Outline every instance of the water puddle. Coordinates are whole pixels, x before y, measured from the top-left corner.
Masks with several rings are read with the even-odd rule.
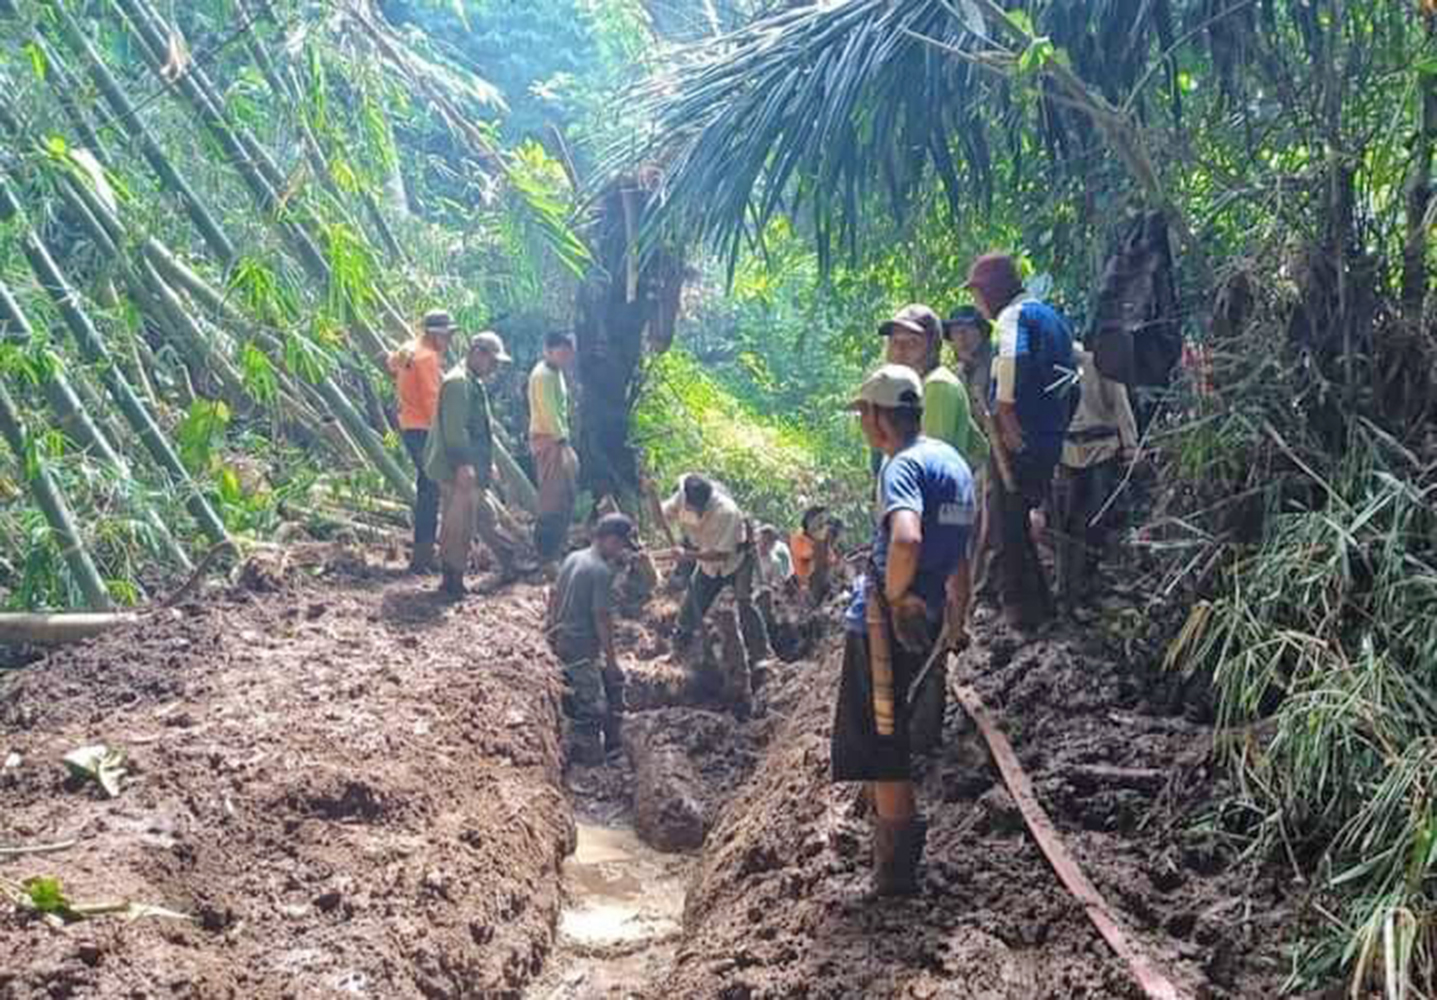
[[[579,818],[577,848],[564,865],[565,904],[560,916],[558,940],[543,975],[526,990],[528,1000],[575,1000],[593,998],[628,998],[658,980],[673,960],[681,927],[685,888],[692,858],[659,853],[641,842],[631,828],[620,825],[606,825]]]

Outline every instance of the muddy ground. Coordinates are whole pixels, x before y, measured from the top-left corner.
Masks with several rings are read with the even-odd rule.
[[[828,784],[828,737],[841,656],[834,636],[826,656],[776,670],[769,708],[781,721],[752,777],[711,832],[689,894],[676,964],[649,996],[766,997],[1137,998],[1143,993],[1097,935],[1081,907],[1058,884],[987,757],[982,741],[950,700],[944,748],[922,765],[920,798],[930,820],[927,889],[920,899],[866,904],[868,820],[856,787]],[[974,685],[1007,732],[1044,805],[1082,865],[1116,913],[1179,987],[1194,997],[1276,997],[1287,969],[1282,947],[1294,925],[1296,902],[1283,871],[1237,865],[1231,851],[1199,830],[1226,789],[1209,730],[1166,713],[1166,694],[1146,664],[1125,663],[1119,638],[1094,627],[1068,627],[1026,644],[980,611],[977,642],[951,681]]]
[[[561,774],[554,667],[538,636],[543,592],[531,584],[450,607],[428,596],[419,583],[360,561],[272,579],[266,576],[130,631],[58,654],[0,686],[0,756],[18,752],[23,763],[0,771],[0,846],[80,837],[66,853],[0,861],[0,878],[56,873],[75,899],[131,899],[194,914],[196,921],[103,918],[56,929],[30,915],[0,914],[0,997],[275,997],[786,998],[790,997],[1127,998],[1141,995],[1042,858],[962,714],[950,705],[945,748],[923,765],[921,795],[931,821],[927,889],[921,899],[866,905],[868,822],[855,788],[829,786],[827,738],[839,662],[836,627],[806,629],[801,660],[774,664],[745,719],[696,697],[666,647],[674,603],[665,597],[619,629],[635,711],[626,728],[627,759]],[[1128,661],[1123,636],[1098,626],[1070,627],[1025,644],[983,613],[954,683],[973,683],[1007,732],[1041,799],[1083,867],[1154,959],[1191,997],[1276,997],[1298,903],[1283,871],[1238,864],[1214,817],[1226,789],[1209,730],[1174,713],[1145,656]],[[134,774],[117,800],[67,783],[57,759],[70,748],[102,739],[128,750]],[[703,845],[668,859],[652,848]]]
[[[0,846],[79,839],[65,853],[0,860],[0,878],[56,875],[73,901],[130,900],[192,914],[194,920],[102,918],[57,928],[6,906],[0,913],[0,996],[9,1000],[69,997],[414,997],[517,996],[549,952],[560,903],[558,868],[573,839],[572,819],[560,786],[557,687],[538,633],[543,594],[533,586],[451,607],[423,592],[430,586],[359,565],[290,574],[274,593],[236,590],[53,656],[0,686],[0,757],[20,762],[0,772]],[[127,751],[131,773],[117,799],[67,783],[59,758],[76,747],[100,741]]]

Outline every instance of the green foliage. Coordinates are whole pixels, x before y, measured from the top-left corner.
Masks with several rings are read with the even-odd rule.
[[[230,423],[231,416],[229,408],[223,401],[199,398],[194,401],[177,429],[176,436],[182,460],[191,472],[196,473],[209,470]]]
[[[802,507],[821,498],[844,511],[852,523],[862,523],[862,505],[869,474],[866,465],[867,454],[854,421],[835,413],[824,429],[792,417],[759,413],[735,397],[683,350],[674,350],[652,361],[646,368],[644,390],[634,417],[634,438],[644,448],[650,474],[662,492],[687,471],[703,471],[723,483],[752,515],[791,529]]]
[[[70,908],[70,901],[64,892],[59,879],[53,876],[36,876],[25,880],[23,884],[30,906],[38,912],[48,914],[62,914]]]

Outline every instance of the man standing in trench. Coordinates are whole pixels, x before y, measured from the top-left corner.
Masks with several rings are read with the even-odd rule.
[[[567,373],[573,365],[575,346],[572,337],[565,333],[550,333],[545,337],[544,356],[531,371],[528,382],[529,422],[529,440],[538,482],[538,506],[535,530],[535,545],[541,563],[552,564],[562,556],[575,503],[579,459],[571,444]]]
[[[922,383],[907,366],[884,365],[867,378],[852,406],[859,413],[865,438],[884,456],[877,487],[878,508],[870,566],[847,613],[843,670],[837,701],[831,751],[833,781],[868,782],[875,815],[873,843],[874,890],[877,895],[913,894],[919,890],[918,871],[926,840],[927,822],[918,812],[910,769],[910,689],[929,660],[966,646],[969,593],[967,546],[975,509],[971,472],[956,451],[946,444],[920,436],[922,417]]]
[[[466,594],[464,580],[473,536],[476,529],[500,565],[497,587],[517,578],[515,546],[498,531],[498,515],[489,492],[493,477],[493,443],[492,422],[485,381],[510,359],[498,334],[486,331],[473,337],[463,361],[448,372],[441,385],[438,408],[428,441],[425,462],[427,474],[440,485],[441,498],[440,555],[442,574],[440,593],[454,599]]]
[[[1067,320],[1053,307],[1026,295],[1013,257],[995,253],[979,257],[971,267],[966,287],[971,290],[980,313],[996,326],[995,355],[992,362],[992,414],[998,437],[992,448],[1006,454],[1014,481],[1010,492],[995,466],[990,472],[987,510],[992,519],[989,535],[1004,617],[1012,627],[1022,630],[1038,628],[1055,614],[1052,594],[1031,533],[1031,513],[1046,501],[1078,391],[1072,332]]]
[[[620,747],[620,715],[623,709],[623,678],[616,658],[611,607],[614,570],[638,547],[633,523],[624,514],[614,513],[601,517],[594,528],[591,546],[568,555],[560,569],[555,586],[551,589],[547,610],[547,633],[551,647],[563,667],[565,686],[562,706],[567,725],[566,752],[571,762],[588,765],[598,764]]]

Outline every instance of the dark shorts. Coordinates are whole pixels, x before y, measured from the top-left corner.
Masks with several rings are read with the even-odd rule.
[[[896,708],[894,732],[891,736],[878,735],[875,722],[870,667],[867,654],[867,636],[849,631],[846,635],[843,665],[831,741],[832,781],[837,782],[862,781],[901,781],[910,778],[909,717],[906,696],[910,684],[926,660],[926,656],[905,651],[899,644],[894,643],[893,671]]]

